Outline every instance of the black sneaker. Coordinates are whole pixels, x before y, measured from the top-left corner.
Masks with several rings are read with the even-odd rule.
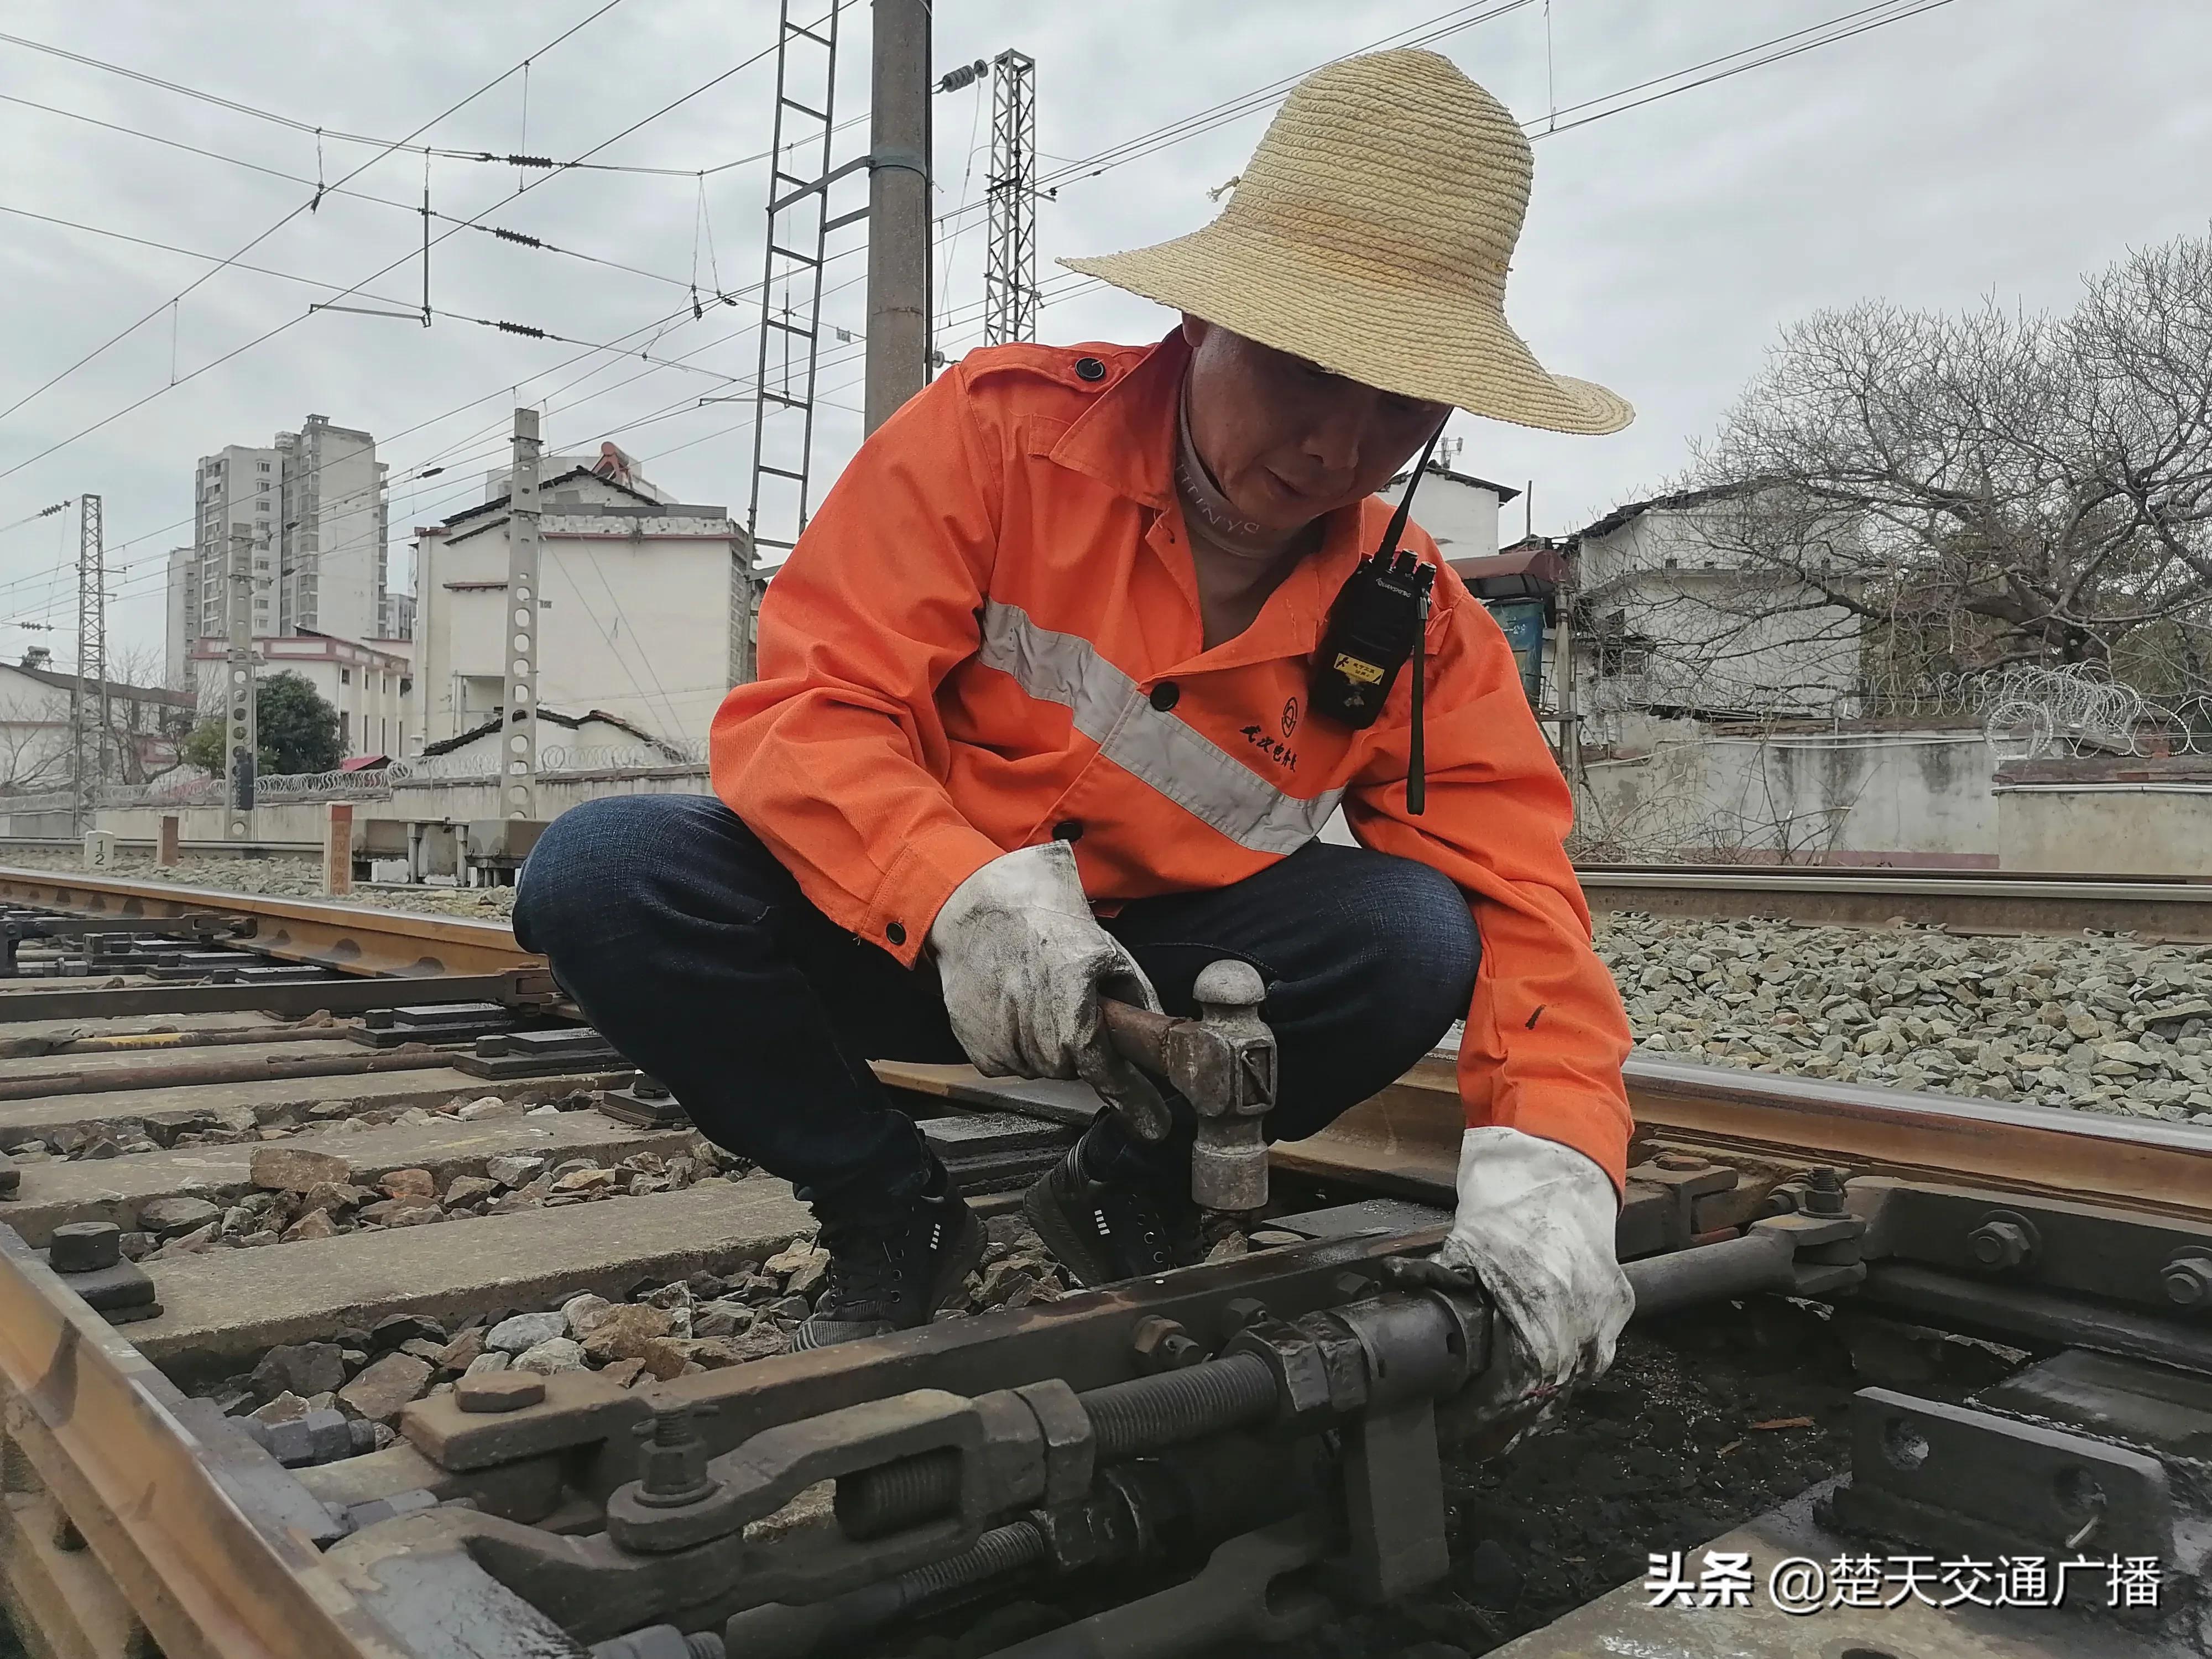
[[[794,1334],[793,1348],[801,1351],[872,1337],[928,1323],[934,1311],[958,1294],[966,1276],[979,1262],[987,1241],[983,1225],[955,1191],[917,1200],[898,1219],[885,1226],[826,1222],[818,1238],[831,1257],[827,1279],[812,1313]]]
[[[1198,1261],[1202,1254],[1198,1212],[1182,1176],[1138,1181],[1100,1182],[1081,1173],[1079,1146],[1024,1193],[1024,1214],[1046,1245],[1080,1285],[1094,1287],[1132,1278],[1158,1274]]]

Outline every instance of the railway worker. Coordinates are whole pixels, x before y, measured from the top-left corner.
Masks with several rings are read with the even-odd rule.
[[[1530,149],[1508,112],[1439,56],[1400,50],[1325,67],[1291,94],[1217,222],[1161,246],[1069,264],[1183,313],[1181,326],[1152,346],[1007,346],[973,352],[888,420],[855,454],[769,587],[760,618],[758,680],[732,690],[712,727],[713,798],[599,799],[554,821],[523,872],[514,924],[611,1041],[672,1090],[708,1137],[791,1182],[815,1209],[832,1267],[800,1343],[814,1346],[926,1323],[977,1263],[984,1232],[867,1060],[972,1061],[988,1075],[1088,1079],[1111,1101],[1129,1075],[1101,1039],[1100,992],[1191,1014],[1195,973],[1225,955],[1259,969],[1280,1055],[1274,1136],[1304,1138],[1394,1080],[1464,1018],[1458,1071],[1467,1121],[1447,1263],[1477,1274],[1511,1322],[1510,1388],[1538,1395],[1604,1367],[1630,1303],[1613,1242],[1629,1127],[1620,1069],[1630,1036],[1562,841],[1572,809],[1499,630],[1417,529],[1405,541],[1435,576],[1423,640],[1425,806],[1408,803],[1413,672],[1397,672],[1371,725],[1333,715],[1360,686],[1332,633],[1393,514],[1373,494],[1425,447],[1452,410],[1570,433],[1617,430],[1632,410],[1602,388],[1547,374],[1507,325],[1500,301],[1530,178]],[[1077,1279],[1098,1285],[1193,1260],[1187,1107],[1177,1140],[1142,1144],[1107,1109],[1024,1200],[1028,1216]],[[1404,605],[1375,625],[1407,652],[1423,626]],[[1358,846],[1316,838],[1340,805]]]

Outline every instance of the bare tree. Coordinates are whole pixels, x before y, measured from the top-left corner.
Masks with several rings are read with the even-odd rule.
[[[1644,629],[1689,678],[1775,679],[1775,665],[1844,650],[1856,659],[1858,686],[1877,703],[1947,678],[2028,665],[2087,665],[2169,704],[2212,692],[2212,237],[2187,237],[2136,252],[2087,282],[2082,301],[2064,314],[2013,313],[1991,302],[1964,315],[1934,314],[1877,301],[1819,314],[1788,329],[1683,483],[1724,583],[1676,570],[1668,604],[1708,618]],[[1773,650],[1778,627],[1792,650]]]
[[[128,785],[143,785],[164,776],[181,764],[179,750],[198,717],[191,704],[167,700],[172,694],[160,695],[165,670],[164,653],[158,647],[142,645],[112,653],[109,666],[108,730],[109,780]],[[145,697],[129,696],[131,690],[147,691]],[[88,688],[96,698],[97,688]]]

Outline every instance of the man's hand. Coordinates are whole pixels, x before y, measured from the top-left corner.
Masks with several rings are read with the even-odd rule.
[[[951,892],[928,933],[952,1030],[972,1062],[985,1075],[1085,1079],[1109,1102],[1165,1115],[1153,1085],[1112,1048],[1100,1012],[1102,994],[1160,1012],[1158,997],[1130,953],[1100,927],[1090,911],[1070,848],[1058,840],[1003,854],[984,865]]]
[[[1490,1366],[1455,1406],[1462,1421],[1510,1422],[1516,1433],[1533,1423],[1565,1389],[1601,1374],[1611,1361],[1616,1340],[1633,1310],[1633,1294],[1615,1256],[1616,1194],[1609,1179],[1590,1159],[1562,1145],[1494,1126],[1465,1131],[1457,1176],[1457,1207],[1451,1231],[1433,1261],[1392,1261],[1392,1280],[1407,1285],[1475,1282],[1501,1314]]]

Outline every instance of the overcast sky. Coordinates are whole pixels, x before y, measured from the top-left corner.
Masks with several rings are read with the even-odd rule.
[[[750,402],[697,403],[744,393],[757,367],[751,301],[691,319],[689,289],[737,290],[759,280],[765,164],[696,175],[769,143],[772,54],[597,154],[596,160],[678,172],[539,173],[440,158],[428,164],[432,209],[465,219],[533,186],[484,219],[615,264],[554,256],[461,230],[429,255],[436,324],[305,311],[319,282],[340,289],[394,264],[347,304],[419,306],[422,144],[574,158],[774,43],[770,0],[624,0],[530,67],[509,77],[349,185],[385,202],[326,197],[242,257],[283,277],[228,269],[167,307],[211,262],[21,216],[27,210],[203,254],[228,256],[377,150],[274,123],[30,48],[0,41],[0,125],[1,404],[14,403],[149,312],[149,322],[1,421],[0,526],[84,490],[105,496],[118,647],[159,645],[163,555],[188,537],[194,460],[227,443],[264,444],[312,411],[374,432],[392,469],[394,574],[406,569],[405,531],[479,499],[516,400],[542,404],[556,450],[618,441],[678,497],[744,510],[751,459]],[[1668,480],[1791,319],[1871,295],[1928,307],[2068,305],[2083,275],[2144,244],[2206,229],[2212,151],[2212,8],[2201,0],[1957,0],[1833,45],[1574,127],[1574,107],[1843,15],[1854,0],[1524,0],[1449,9],[1443,0],[1144,0],[1046,8],[999,0],[939,0],[938,68],[1018,46],[1037,59],[1041,147],[1055,167],[1432,20],[1466,24],[1432,43],[1529,122],[1567,110],[1537,146],[1535,198],[1508,290],[1508,313],[1547,366],[1608,384],[1638,406],[1638,422],[1610,439],[1556,437],[1462,416],[1462,468],[1534,489],[1534,527],[1556,535]],[[525,6],[398,0],[371,7],[13,0],[6,32],[332,131],[394,141],[537,52],[600,0]],[[1055,270],[1050,258],[1136,246],[1196,228],[1264,128],[1273,103],[1096,176],[1072,176],[1039,216],[1047,288],[1079,290],[1042,313],[1044,340],[1146,340],[1166,330],[1169,313]],[[44,641],[72,656],[74,514],[0,531],[0,652]],[[935,99],[939,209],[980,198],[989,126],[987,86]],[[947,350],[975,343],[984,236],[978,213],[939,255]],[[858,347],[832,344],[817,458],[826,478],[858,441]],[[862,114],[867,89],[867,8],[848,0],[837,115]],[[702,374],[499,333],[457,317],[502,320],[687,360]],[[826,301],[830,323],[858,330],[864,295],[857,282]],[[67,111],[234,159],[192,154],[51,112]],[[150,401],[27,466],[21,463],[153,393]],[[860,275],[858,252],[829,267],[833,285]],[[292,326],[217,367],[210,363],[283,323]],[[837,160],[860,149],[865,126],[840,135]]]

